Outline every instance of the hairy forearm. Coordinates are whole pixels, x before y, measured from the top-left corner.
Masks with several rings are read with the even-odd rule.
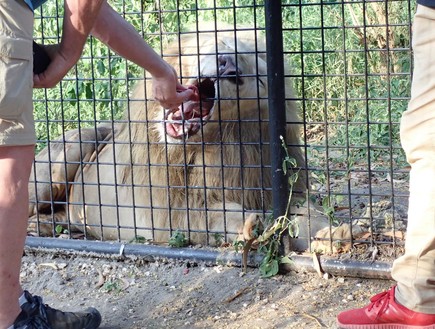
[[[140,66],[150,73],[153,77],[162,77],[168,75],[168,71],[172,69],[143,39],[138,32],[115,11],[111,8],[109,4],[104,3],[94,24],[91,34],[108,46],[119,55],[127,59]]]
[[[121,56],[133,62],[143,68],[151,74],[153,79],[153,96],[164,108],[173,109],[179,108],[180,104],[194,96],[193,90],[188,89],[180,84],[174,68],[161,58],[144,40],[137,31],[106,3],[104,3],[94,24],[91,34],[100,40]]]
[[[61,52],[67,59],[75,64],[80,57],[85,43],[96,21],[99,12],[102,6],[105,2],[105,0],[64,0],[65,9],[61,47]]]
[[[52,47],[50,53],[51,63],[43,73],[35,74],[33,80],[34,88],[49,88],[55,86],[68,72],[76,63],[80,57],[87,38],[98,16],[98,13],[105,0],[64,0],[64,19],[62,39],[59,47]]]

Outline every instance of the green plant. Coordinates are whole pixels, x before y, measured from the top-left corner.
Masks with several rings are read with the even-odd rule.
[[[290,207],[292,203],[292,194],[293,188],[299,176],[299,169],[295,170],[297,166],[296,160],[289,155],[287,147],[283,137],[281,135],[281,143],[286,155],[283,160],[282,167],[284,174],[288,177],[289,195],[285,214],[277,218],[269,217],[269,220],[263,232],[256,238],[253,239],[244,245],[245,250],[245,254],[250,247],[254,239],[259,243],[259,252],[265,255],[259,267],[260,274],[264,277],[270,277],[276,275],[279,270],[279,264],[282,264],[290,262],[289,258],[280,254],[280,248],[282,236],[287,233],[294,237],[298,235],[298,226],[290,215]]]
[[[240,240],[234,240],[232,245],[236,253],[237,253],[241,250],[245,250],[246,243],[244,242],[246,241]]]
[[[211,236],[213,236],[215,243],[215,245],[219,246],[222,245],[224,236],[222,235],[224,234],[219,233],[215,233]]]
[[[323,214],[328,218],[331,225],[338,225],[340,224],[338,219],[336,218],[335,213],[335,206],[342,201],[344,197],[341,195],[326,195],[322,200],[322,202]]]
[[[144,244],[148,241],[147,240],[145,237],[141,236],[137,236],[133,238],[128,242],[131,243]]]
[[[187,246],[188,245],[188,241],[186,238],[184,233],[177,230],[176,230],[170,238],[168,242],[169,246],[178,248]]]
[[[105,292],[110,293],[112,292],[119,293],[123,290],[123,285],[121,281],[122,280],[116,279],[114,280],[109,280],[105,282],[102,288],[103,288]]]
[[[68,230],[63,227],[65,226],[58,224],[55,227],[55,232],[58,234],[63,234],[68,233]]]
[[[388,160],[392,152],[395,161],[392,165],[399,167],[405,163],[405,158],[399,147],[385,150],[385,146],[399,145],[399,117],[406,108],[410,94],[411,70],[411,45],[409,23],[409,10],[414,11],[415,1],[355,2],[346,4],[332,2],[320,3],[304,1],[308,6],[302,6],[288,0],[283,7],[284,43],[286,57],[292,68],[294,86],[309,129],[310,146],[308,153],[317,145],[341,152],[343,146],[354,147],[361,146],[356,159],[364,161],[368,157],[383,164]],[[328,159],[311,156],[309,167],[324,166],[327,160],[339,164],[340,158]],[[385,49],[396,49],[399,51],[389,51]]]

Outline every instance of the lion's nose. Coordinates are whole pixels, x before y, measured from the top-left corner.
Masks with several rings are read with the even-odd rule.
[[[242,73],[236,66],[231,56],[226,55],[222,55],[218,57],[219,63],[219,76],[222,77],[228,78],[235,83],[239,84],[243,84],[243,82],[241,78],[240,77]]]

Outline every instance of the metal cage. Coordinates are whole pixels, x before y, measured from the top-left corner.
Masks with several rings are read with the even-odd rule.
[[[157,1],[119,1],[112,4],[125,19],[132,23],[149,44],[177,69],[183,84],[195,84],[201,95],[195,120],[181,123],[180,112],[153,112],[156,105],[152,100],[150,75],[113,52],[91,37],[78,64],[56,88],[35,91],[35,115],[38,142],[34,173],[31,183],[30,226],[36,235],[56,237],[63,235],[77,239],[126,242],[165,241],[181,237],[202,244],[221,245],[232,241],[241,232],[232,225],[235,220],[242,228],[248,220],[269,221],[283,214],[291,203],[289,218],[307,217],[308,231],[304,246],[312,252],[312,241],[323,241],[310,230],[317,217],[322,216],[331,226],[329,235],[322,235],[327,250],[340,254],[358,250],[350,255],[359,259],[383,258],[389,260],[402,252],[406,222],[408,190],[407,182],[408,168],[398,139],[399,119],[409,100],[412,65],[411,36],[411,18],[415,3],[405,0],[377,1],[310,1],[206,0],[184,1],[163,0]],[[59,42],[63,7],[60,1],[50,1],[35,13],[35,40],[43,45]],[[348,224],[353,235],[347,239],[334,240],[333,229]],[[289,184],[289,171],[299,173],[300,184]],[[301,126],[301,133],[289,141],[287,131],[296,129]],[[302,158],[290,162],[296,148],[301,150]],[[210,101],[215,103],[213,116],[205,109]],[[299,112],[299,116],[289,117],[283,109]],[[136,112],[139,105],[144,109],[139,120]],[[230,66],[229,73],[223,79],[222,72]],[[137,156],[139,151],[145,154],[139,162]],[[230,117],[228,107],[236,111]],[[213,140],[208,134],[214,128]],[[210,163],[208,153],[215,155]],[[242,41],[249,37],[249,46]],[[245,111],[248,103],[252,111]]]

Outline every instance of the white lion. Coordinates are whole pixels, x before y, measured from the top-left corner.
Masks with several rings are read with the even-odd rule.
[[[175,230],[184,231],[192,243],[213,244],[212,235],[221,234],[227,241],[235,238],[245,225],[251,225],[253,216],[262,218],[264,211],[271,208],[271,185],[268,92],[266,58],[264,45],[252,31],[186,34],[165,50],[166,58],[177,70],[185,85],[193,85],[199,92],[198,99],[184,103],[177,111],[169,111],[160,107],[158,103],[146,99],[151,95],[149,80],[143,81],[136,86],[125,115],[128,122],[115,124],[114,129],[109,125],[67,132],[65,142],[55,141],[38,155],[35,169],[38,182],[29,184],[31,199],[46,202],[30,203],[29,216],[37,216],[41,222],[52,217],[52,202],[60,202],[54,209],[55,222],[70,222],[77,228],[98,238],[128,240],[141,236],[156,242],[166,242]],[[300,167],[304,166],[303,157],[299,146],[299,120],[294,102],[287,100],[285,109],[288,123],[285,139],[290,146],[288,150]],[[314,215],[309,227],[306,206],[297,210],[303,215],[299,217],[299,248],[308,246],[307,239],[330,223],[323,217]],[[294,189],[296,201],[305,200],[306,174],[302,169]],[[287,85],[288,98],[291,99],[291,86]],[[245,227],[245,235],[251,230]],[[42,229],[53,229],[43,225]]]

